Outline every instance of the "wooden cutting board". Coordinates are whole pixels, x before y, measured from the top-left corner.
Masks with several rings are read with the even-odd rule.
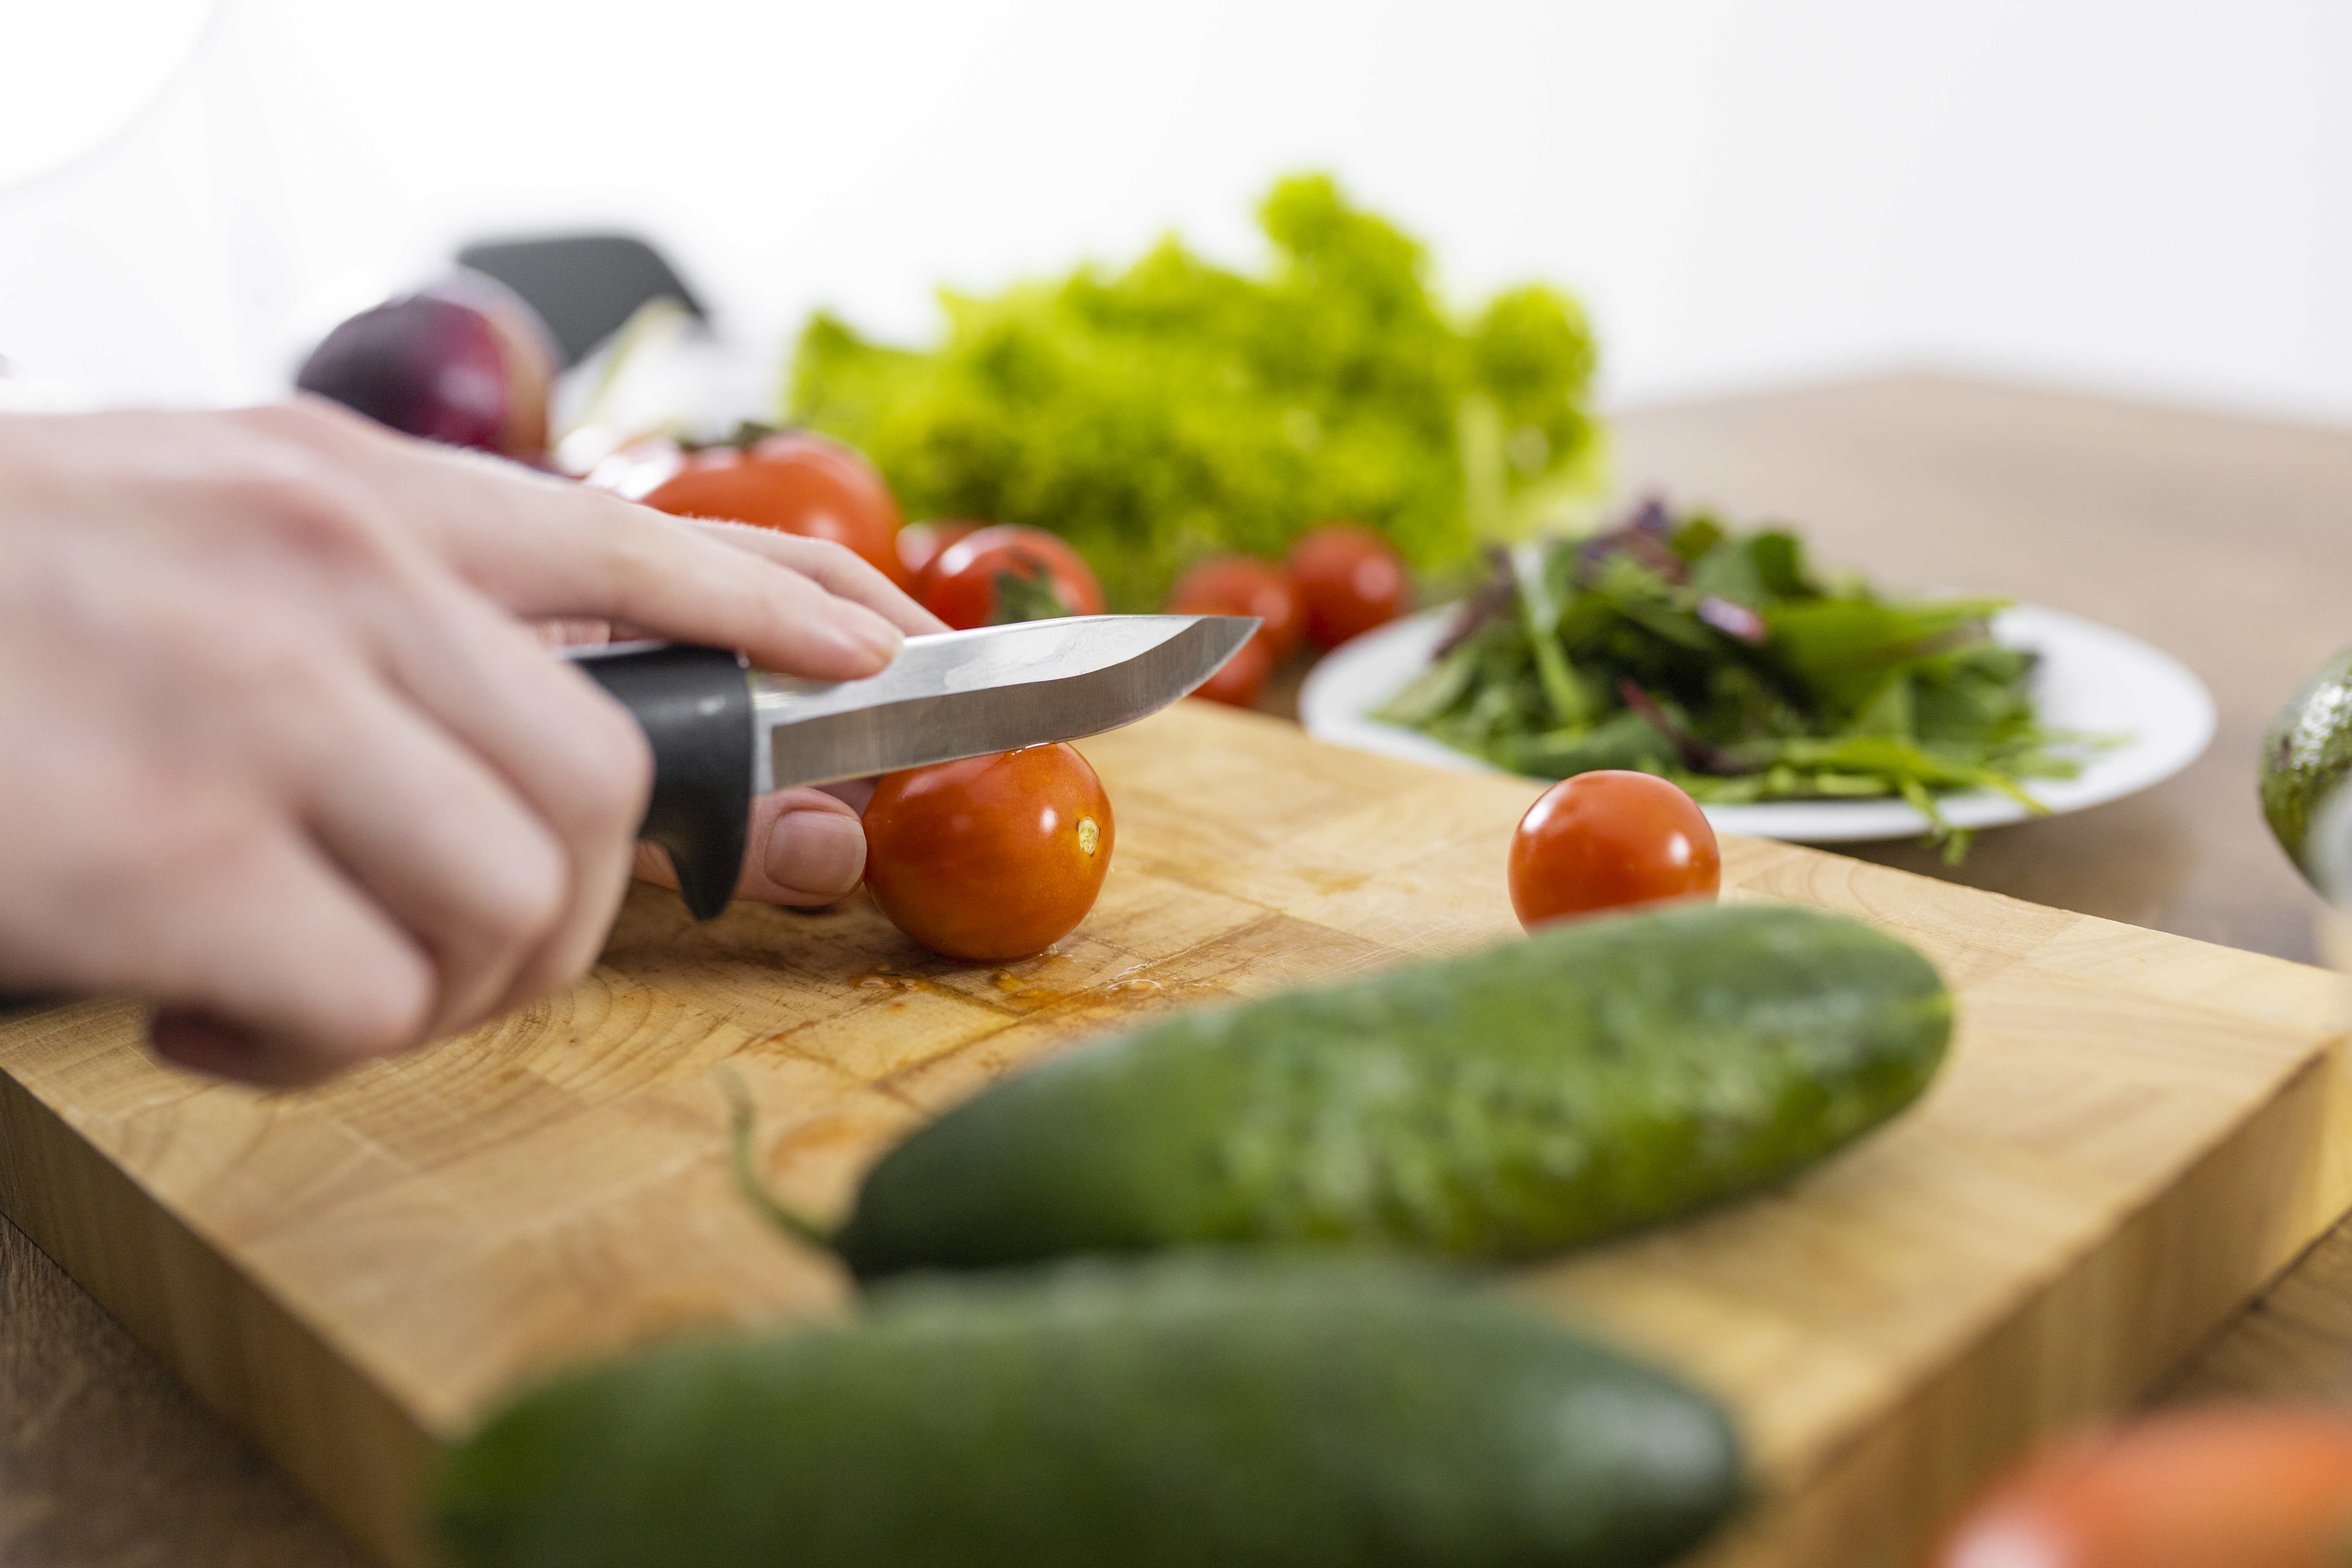
[[[865,1166],[904,1131],[1016,1065],[1148,1015],[1509,938],[1504,849],[1533,788],[1325,748],[1276,721],[1191,703],[1087,745],[1118,811],[1117,857],[1097,910],[1052,953],[999,968],[954,965],[913,948],[861,900],[819,915],[746,907],[696,928],[668,893],[637,889],[591,979],[498,1026],[308,1093],[264,1094],[196,1079],[147,1058],[134,1006],[87,1003],[0,1026],[0,1207],[389,1563],[423,1564],[413,1500],[431,1453],[519,1378],[685,1328],[839,1313],[851,1293],[829,1259],[772,1235],[730,1188],[722,1068],[752,1088],[768,1178],[812,1212],[840,1213]],[[2039,1434],[2129,1401],[2352,1205],[2352,1102],[2337,1055],[2345,1001],[2331,973],[2007,900],[1786,845],[1727,842],[1727,897],[1798,901],[1853,913],[1900,932],[1937,962],[1961,998],[1956,1053],[1922,1107],[1783,1191],[1527,1273],[1535,1300],[1655,1357],[1724,1397],[1748,1434],[1762,1499],[1706,1562],[1893,1568],[1984,1470]]]

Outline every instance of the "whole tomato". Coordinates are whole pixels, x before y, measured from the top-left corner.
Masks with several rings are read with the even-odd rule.
[[[2025,1462],[1971,1507],[1930,1558],[1933,1568],[1987,1568],[2013,1563],[2040,1568],[2337,1568],[2352,1559],[2352,1416],[2326,1410],[2222,1406],[2156,1418],[2121,1430],[2065,1443]]]
[[[687,457],[677,473],[642,495],[644,504],[677,515],[734,521],[844,544],[903,587],[906,581],[895,544],[902,517],[883,475],[854,447],[810,431],[790,430],[765,437],[747,448],[709,447]]]
[[[1319,647],[1329,648],[1395,618],[1409,605],[1412,584],[1402,558],[1383,538],[1369,530],[1353,524],[1335,523],[1312,528],[1294,545],[1287,562],[1302,602],[1307,636]]]
[[[901,932],[949,958],[996,962],[1034,955],[1072,931],[1093,906],[1111,860],[1115,826],[1107,795],[1090,765],[1072,746],[1053,743],[884,775],[863,815],[867,842],[866,885],[877,904]]]
[[[1285,569],[1252,556],[1234,554],[1208,558],[1185,572],[1172,587],[1167,607],[1171,613],[1256,616],[1264,623],[1253,640],[1263,640],[1271,665],[1280,663],[1297,648],[1304,630],[1304,614],[1297,587]]]
[[[1096,576],[1077,552],[1056,534],[1024,525],[992,525],[958,539],[932,558],[914,593],[920,604],[953,629],[1066,616],[1105,614],[1106,602]]]
[[[897,535],[896,549],[905,580],[911,584],[919,584],[929,564],[950,545],[977,531],[982,525],[971,521],[930,520],[904,527]]]
[[[1244,709],[1253,708],[1271,671],[1273,660],[1267,648],[1255,634],[1190,696]]]
[[[1672,899],[1715,896],[1719,889],[1720,859],[1717,840],[1705,815],[1686,793],[1664,779],[1635,771],[1599,770],[1576,775],[1551,787],[1530,806],[1515,831],[1508,859],[1508,884],[1515,912],[1525,928],[1561,917]]]

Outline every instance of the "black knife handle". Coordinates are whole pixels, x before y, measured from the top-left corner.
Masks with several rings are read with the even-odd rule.
[[[751,805],[755,737],[750,685],[741,657],[732,651],[682,644],[640,645],[572,653],[581,668],[630,710],[652,745],[655,761],[654,788],[638,837],[667,848],[688,910],[700,921],[717,917],[732,898],[744,861]]]

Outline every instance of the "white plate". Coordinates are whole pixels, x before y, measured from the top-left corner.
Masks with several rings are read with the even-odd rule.
[[[1999,641],[2042,654],[2034,678],[2042,723],[2052,729],[2129,738],[2108,750],[2087,752],[2077,778],[2031,782],[2028,792],[2055,814],[2075,811],[2132,795],[2176,773],[2201,755],[2214,731],[2213,700],[2195,676],[2176,659],[2141,641],[2090,621],[2042,607],[2019,605],[1997,616],[1992,627]],[[1328,655],[1311,672],[1300,694],[1301,719],[1309,734],[1334,744],[1465,772],[1501,771],[1419,732],[1379,722],[1367,716],[1428,665],[1453,618],[1452,605],[1418,615],[1356,638]],[[1867,799],[1709,805],[1706,814],[1718,831],[1810,843],[1891,839],[1923,835],[1930,826],[1919,812],[1896,799]],[[1972,792],[1943,797],[1939,806],[1954,826],[1975,829],[2016,822],[2030,815],[2019,803],[1999,794]]]

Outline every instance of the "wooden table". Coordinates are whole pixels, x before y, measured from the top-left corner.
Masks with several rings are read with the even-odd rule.
[[[1895,583],[2011,593],[2121,627],[2173,651],[2213,689],[2221,719],[2212,751],[2183,775],[2143,795],[2079,816],[1989,832],[1957,873],[1915,845],[1869,847],[1867,857],[2051,904],[2289,957],[2312,958],[2314,901],[2271,842],[2253,803],[2253,753],[2270,714],[2308,669],[2352,636],[2352,616],[2334,607],[2352,559],[2352,436],[1949,380],[1902,377],[1637,413],[1617,422],[1624,482],[1718,504],[1740,520],[1780,516],[1800,521],[1824,556]],[[361,1563],[269,1467],[204,1410],[22,1237],[0,1221],[0,1560],[25,1568],[253,1568]],[[2352,1226],[2335,1234],[2180,1373],[2172,1398],[2244,1393],[2352,1397]]]

